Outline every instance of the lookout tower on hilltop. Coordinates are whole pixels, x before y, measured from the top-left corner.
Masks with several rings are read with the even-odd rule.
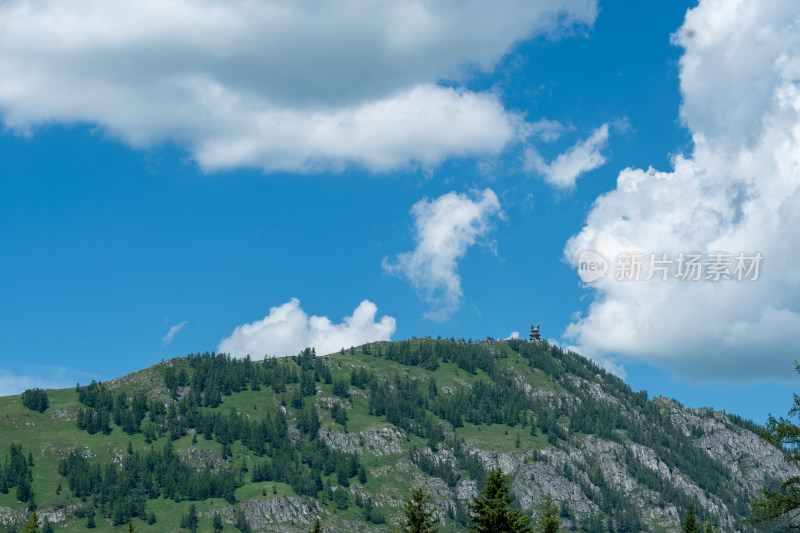
[[[536,341],[540,340],[540,326],[535,326],[531,325],[530,330],[530,340],[532,341],[536,340]]]

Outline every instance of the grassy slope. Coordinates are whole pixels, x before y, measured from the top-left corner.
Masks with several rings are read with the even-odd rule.
[[[129,441],[136,451],[150,448],[142,434],[128,435],[115,425],[111,435],[91,435],[76,428],[75,413],[80,406],[76,392],[73,388],[49,392],[50,408],[44,413],[33,412],[22,405],[20,396],[0,397],[0,461],[12,442],[21,443],[25,454],[32,452],[35,459],[33,488],[38,506],[43,510],[64,506],[80,506],[81,502],[71,496],[66,481],[57,474],[58,460],[72,449],[88,448],[103,463],[126,452]],[[442,363],[435,372],[403,365],[355,350],[333,355],[331,359],[333,377],[349,376],[351,369],[364,366],[384,376],[406,375],[426,382],[433,375],[440,390],[444,387],[455,388],[469,386],[478,380],[489,380],[488,376],[480,370],[473,375],[450,363]],[[545,436],[539,433],[534,437],[520,426],[466,424],[455,432],[458,437],[467,439],[474,448],[513,452],[548,447]],[[255,414],[285,406],[291,413],[291,389],[278,395],[266,386],[260,391],[246,391],[225,397],[220,410],[225,413],[230,409]],[[167,364],[188,366],[186,359],[174,359],[113,381],[109,385],[131,391],[144,389],[151,396],[167,399],[167,392],[163,385],[163,374]],[[372,495],[388,495],[401,500],[408,497],[413,480],[422,474],[413,466],[407,471],[394,469],[390,475],[370,475],[365,490]],[[136,526],[141,532],[178,530],[181,515],[188,510],[190,502],[148,501],[147,512],[157,514],[158,522],[153,526],[137,521]],[[513,367],[521,377],[534,386],[559,391],[563,389],[541,370],[531,368],[522,357],[501,343],[497,345],[500,366]],[[386,423],[386,417],[369,416],[366,395],[352,394],[347,425],[348,431],[358,433],[372,426]],[[379,472],[406,459],[411,447],[424,448],[427,442],[411,434],[402,444],[403,452],[379,457],[364,454],[360,460],[368,472]],[[295,494],[288,485],[272,482],[247,484],[236,491],[237,502]],[[173,442],[177,453],[193,447],[221,456],[222,445],[198,436],[196,445],[192,443],[192,434]],[[225,500],[208,500],[194,503],[201,515],[199,531],[211,531],[211,513],[216,509],[230,508]],[[345,511],[337,511],[331,502],[323,508],[331,514],[328,522],[342,525],[344,520],[360,519],[360,509],[354,506]],[[17,503],[14,488],[7,494],[0,494],[0,506],[22,511],[25,505]],[[65,532],[85,531],[86,519],[71,519],[56,530]],[[233,448],[235,464],[252,462],[250,454],[238,441]],[[328,410],[322,409],[320,415],[323,428],[343,429],[331,419]],[[108,522],[98,516],[96,532],[121,531],[122,527],[112,528]],[[332,385],[321,384],[318,396],[333,397]],[[385,509],[388,518],[398,515],[399,509]],[[166,438],[159,438],[154,445],[158,448],[164,445]],[[239,531],[226,523],[224,532]],[[62,493],[56,496],[56,488],[61,483]],[[335,485],[335,474],[328,479]],[[515,445],[519,436],[520,448]]]

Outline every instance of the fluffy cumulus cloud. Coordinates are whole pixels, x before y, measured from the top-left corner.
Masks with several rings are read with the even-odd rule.
[[[210,3],[204,0],[79,1],[66,6],[58,1],[11,0],[0,3],[0,116],[6,127],[29,134],[39,125],[53,123],[91,123],[137,147],[170,140],[186,147],[205,170],[242,166],[291,171],[335,170],[351,164],[384,170],[411,163],[432,164],[451,156],[496,153],[516,136],[522,118],[504,108],[493,95],[435,85],[441,79],[457,81],[475,70],[490,70],[515,43],[538,34],[559,34],[577,25],[592,25],[597,13],[596,0],[561,0],[554,2],[508,0],[492,3],[451,0],[440,2],[324,2],[319,0]]]
[[[573,189],[578,177],[605,164],[606,160],[601,151],[606,147],[609,135],[608,125],[604,125],[594,131],[590,137],[577,143],[548,163],[534,147],[530,146],[526,148],[524,156],[524,169],[528,172],[534,171],[543,177],[546,182],[559,189]],[[544,140],[553,140],[553,135],[561,132],[553,128],[552,124],[546,124],[547,127],[543,126],[540,134]]]
[[[490,232],[492,218],[501,214],[501,208],[496,195],[491,189],[486,189],[473,199],[469,195],[452,192],[431,200],[424,198],[413,206],[411,212],[415,219],[416,239],[416,248],[412,251],[399,254],[392,260],[385,258],[383,262],[384,269],[389,273],[405,278],[432,307],[426,316],[434,320],[444,320],[459,307],[462,297],[461,280],[457,271],[458,261],[464,257],[468,249]]]
[[[298,299],[293,298],[288,302],[276,307],[271,308],[269,314],[261,320],[236,327],[232,334],[220,342],[217,351],[238,356],[250,355],[254,360],[272,356],[285,356],[294,355],[307,347],[314,347],[317,353],[322,355],[370,342],[390,339],[397,327],[394,317],[384,316],[376,322],[377,306],[368,300],[362,301],[350,316],[346,317],[338,324],[323,316],[307,315],[301,307]]]
[[[613,261],[609,276],[592,284],[596,296],[585,315],[575,319],[566,332],[579,350],[599,358],[616,356],[618,361],[643,360],[673,369],[686,378],[703,379],[775,380],[790,377],[800,325],[800,173],[800,5],[792,1],[705,0],[687,13],[684,25],[672,38],[686,50],[681,60],[682,118],[693,134],[694,146],[691,155],[674,157],[672,171],[625,169],[618,177],[616,189],[597,199],[582,230],[566,244],[565,258],[577,265],[578,254],[585,249],[597,250]],[[697,282],[677,278],[677,261],[664,282],[660,271],[649,281],[616,281],[615,275],[622,264],[619,252],[669,253],[668,260],[676,261],[681,252],[706,254],[702,261],[707,269],[712,261],[708,255],[720,251],[763,255],[758,279],[712,281],[707,270]],[[650,271],[649,255],[645,255],[643,272]],[[731,271],[737,262],[734,254]]]

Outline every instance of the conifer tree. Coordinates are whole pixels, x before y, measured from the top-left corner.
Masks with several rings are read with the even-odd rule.
[[[30,516],[29,520],[26,525],[23,533],[38,533],[39,531],[38,527],[39,523],[38,516],[35,509],[33,509]]]
[[[405,504],[403,509],[404,519],[400,529],[401,533],[436,533],[438,530],[434,516],[435,509],[431,505],[431,497],[421,487],[413,490],[410,498]]]
[[[791,530],[800,530],[800,526],[794,518],[800,509],[800,476],[793,476],[781,484],[777,490],[765,493],[762,498],[751,503],[752,508],[755,516],[752,522],[758,525],[765,525],[775,522],[783,522],[784,529]],[[787,452],[787,460],[796,464],[800,464],[800,432],[800,427],[790,419],[800,417],[800,395],[795,394],[793,407],[789,410],[787,419],[783,417],[777,418],[770,415],[766,425],[766,431],[762,436],[766,441],[784,448]],[[800,364],[795,360],[795,370],[800,374]]]
[[[314,523],[311,533],[321,533],[323,532],[321,523],[319,519],[317,518]]]
[[[541,507],[538,519],[537,520],[537,533],[557,533],[560,528],[560,522],[559,515],[560,511],[557,505],[555,505],[550,494],[547,494]]]
[[[682,529],[682,533],[700,533],[700,527],[697,521],[694,510],[694,505],[690,503],[685,517]]]
[[[532,533],[531,522],[530,518],[520,511],[511,508],[512,498],[509,492],[509,477],[503,474],[501,469],[497,468],[488,474],[482,493],[469,504],[469,508],[472,514],[472,520],[471,531],[479,533]]]
[[[714,533],[714,529],[712,523],[709,521],[705,523],[705,526],[704,533]]]

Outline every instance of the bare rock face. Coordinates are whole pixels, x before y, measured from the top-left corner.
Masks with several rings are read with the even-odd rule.
[[[504,473],[510,473],[514,472],[525,462],[527,458],[531,456],[531,452],[517,453],[509,453],[490,450],[472,449],[471,453],[480,459],[486,470],[490,470],[498,468],[502,469]]]
[[[46,518],[52,525],[66,520],[71,517],[74,510],[79,507],[76,505],[68,505],[70,506],[59,507],[48,509],[42,509],[36,511],[42,523]]]
[[[253,529],[258,530],[277,523],[285,523],[306,526],[312,525],[314,520],[322,511],[317,502],[306,500],[299,497],[287,496],[278,498],[248,500],[241,505],[247,522]]]
[[[62,506],[53,508],[37,509],[37,514],[41,524],[46,519],[52,524],[56,524],[64,521],[72,517],[74,510],[78,508],[77,504],[76,505]],[[4,506],[0,506],[0,525],[7,527],[23,525],[29,518],[29,514],[27,510],[22,510],[16,511]]]
[[[4,506],[0,506],[0,524],[7,527],[20,524],[24,522],[27,515],[27,511],[16,511]]]
[[[523,466],[518,470],[512,485],[512,490],[516,496],[521,507],[526,510],[534,510],[543,504],[545,495],[550,494],[556,504],[560,506],[566,506],[574,512],[579,514],[596,513],[600,509],[584,493],[582,487],[578,484],[562,477],[551,464],[539,462]]]
[[[462,480],[456,485],[456,497],[463,502],[468,502],[473,500],[480,492],[480,490],[477,482],[473,480]]]
[[[401,430],[389,425],[383,425],[379,426],[373,426],[360,433],[361,438],[364,443],[364,452],[376,456],[380,456],[403,452],[401,443],[405,438],[405,433]]]
[[[348,433],[335,429],[321,429],[319,435],[328,446],[336,450],[348,453],[368,454],[378,456],[403,453],[401,442],[405,440],[405,432],[391,425],[389,424],[372,426],[359,433]]]
[[[782,453],[776,448],[769,446],[765,446],[762,439],[750,432],[738,431],[726,428],[718,428],[697,439],[695,445],[704,450],[712,457],[727,466],[733,478],[745,488],[750,495],[757,496],[763,488],[765,480],[781,480],[800,475],[800,469],[795,465],[786,461]]]
[[[348,433],[335,429],[320,429],[319,434],[322,439],[330,448],[347,453],[360,453],[361,449],[361,441],[358,434]]]

